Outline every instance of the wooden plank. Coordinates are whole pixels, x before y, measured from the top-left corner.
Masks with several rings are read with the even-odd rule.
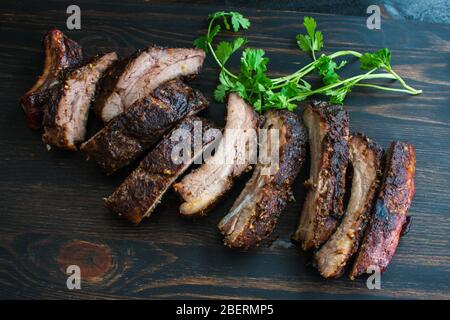
[[[33,82],[42,69],[41,38],[50,26],[57,26],[65,30],[66,8],[70,1],[23,2],[2,1],[0,12],[2,40],[0,44],[0,90],[3,94],[3,114],[0,118],[0,165],[2,170],[0,192],[0,298],[7,298],[356,298],[450,298],[450,145],[449,71],[450,59],[450,26],[408,22],[382,21],[381,31],[367,31],[364,18],[327,15],[314,15],[324,33],[327,52],[343,49],[370,50],[387,46],[393,51],[393,65],[413,86],[425,90],[421,96],[413,97],[356,88],[347,101],[352,130],[362,131],[386,147],[394,139],[408,140],[415,145],[417,153],[416,196],[410,212],[414,217],[412,230],[401,242],[397,253],[388,271],[382,278],[382,290],[368,290],[363,279],[352,282],[345,278],[331,281],[324,281],[309,264],[309,257],[288,241],[295,226],[305,193],[302,183],[309,169],[305,165],[295,187],[296,202],[288,206],[268,244],[263,248],[247,253],[233,251],[224,247],[215,226],[228,209],[242,188],[247,177],[241,178],[227,198],[207,218],[190,221],[177,216],[178,198],[170,191],[151,218],[137,227],[112,215],[102,206],[101,199],[113,191],[126,175],[124,171],[113,177],[106,177],[80,155],[54,150],[47,152],[41,141],[40,133],[27,128],[17,99]],[[83,44],[87,54],[116,49],[122,56],[150,43],[169,46],[190,46],[193,39],[204,33],[206,15],[223,7],[154,4],[143,1],[127,0],[119,2],[78,1],[82,11],[82,30],[68,33]],[[295,34],[301,30],[302,14],[285,11],[243,10],[253,24],[246,34],[250,46],[264,48],[271,59],[269,65],[272,75],[291,73],[310,59],[296,49]],[[202,73],[193,84],[210,97],[217,82],[217,68],[209,57]],[[79,263],[82,268],[82,291],[69,291],[66,287],[65,266]],[[214,102],[204,115],[223,125],[224,106]],[[357,64],[352,64],[348,72],[357,73]],[[91,120],[90,133],[99,125]]]

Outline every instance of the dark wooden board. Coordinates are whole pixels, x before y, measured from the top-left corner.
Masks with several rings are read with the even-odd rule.
[[[215,225],[226,212],[243,186],[243,177],[225,200],[207,218],[190,221],[177,216],[178,198],[170,191],[153,216],[137,227],[109,213],[102,205],[101,199],[112,192],[127,173],[106,177],[78,153],[74,154],[55,150],[47,151],[41,142],[40,133],[27,128],[17,99],[33,84],[42,67],[41,37],[53,25],[65,30],[66,8],[71,1],[7,1],[0,4],[0,90],[2,97],[0,126],[0,298],[308,298],[374,299],[379,298],[450,298],[450,91],[450,26],[383,20],[381,31],[366,30],[364,18],[314,14],[324,35],[328,52],[342,49],[371,50],[387,46],[393,51],[393,65],[413,86],[425,90],[422,95],[416,97],[359,89],[351,93],[346,106],[350,112],[352,130],[362,131],[386,147],[394,139],[408,140],[415,145],[417,153],[416,194],[410,213],[415,218],[410,233],[403,238],[387,273],[382,276],[382,290],[367,290],[364,278],[353,282],[345,278],[328,281],[322,279],[308,263],[309,257],[288,241],[295,227],[305,192],[302,183],[309,169],[304,168],[295,185],[296,202],[286,209],[272,237],[273,243],[249,253],[232,251],[223,246]],[[168,46],[191,46],[192,40],[205,32],[207,14],[223,8],[185,5],[165,5],[142,1],[125,0],[118,2],[77,1],[82,11],[82,30],[67,33],[83,45],[87,54],[116,49],[122,56],[150,43]],[[243,10],[253,23],[247,34],[250,46],[264,48],[271,59],[269,66],[273,75],[292,72],[310,59],[296,49],[294,37],[301,28],[303,14],[291,12]],[[194,84],[210,97],[217,80],[217,68],[209,57],[202,72]],[[76,263],[82,268],[82,289],[70,291],[66,287],[65,267]],[[215,102],[204,114],[223,125],[224,106]],[[358,72],[355,63],[350,72]]]

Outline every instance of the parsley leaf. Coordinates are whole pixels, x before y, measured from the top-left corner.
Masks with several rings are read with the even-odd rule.
[[[263,49],[256,49],[248,48],[246,49],[245,49],[242,55],[241,62],[241,71],[243,72],[260,71],[266,71],[267,69],[266,65],[269,59],[264,57],[265,53]]]
[[[206,36],[202,36],[194,40],[194,45],[198,48],[203,49],[207,54],[208,52],[208,44],[212,42],[215,36],[220,32],[221,28],[221,26],[220,25],[216,25]]]
[[[224,102],[224,100],[226,93],[232,89],[235,85],[235,81],[233,80],[222,70],[219,75],[219,80],[220,84],[217,87],[214,92],[214,97],[216,101],[220,102]]]
[[[230,24],[227,17],[231,17],[231,24],[234,32],[238,32],[240,28],[244,29],[248,29],[250,25],[250,21],[241,14],[242,13],[236,12],[231,11],[229,12],[220,11],[212,14],[208,15],[208,18],[214,20],[222,17],[224,25],[227,30],[230,30]]]
[[[207,38],[206,36],[202,36],[194,40],[194,46],[197,48],[204,50],[206,52],[208,52],[208,43]]]
[[[372,53],[365,52],[359,59],[361,64],[360,67],[363,70],[369,70],[381,68],[385,68],[386,70],[390,70],[391,68],[390,61],[391,63],[391,54],[389,50],[390,49],[384,48]]]
[[[224,65],[232,54],[247,42],[246,38],[238,37],[232,42],[229,42],[223,41],[218,44],[216,49],[215,52],[218,59],[221,63],[223,65]]]
[[[335,71],[338,70],[342,68],[347,62],[345,60],[341,62],[339,66],[337,65],[335,61],[328,56],[324,55],[323,55],[317,59],[317,63],[316,67],[323,79],[323,83],[326,85],[331,85],[329,84],[337,83],[340,79],[339,75]]]
[[[236,81],[234,87],[229,91],[234,92],[235,92],[239,94],[239,96],[246,100],[248,99],[247,90],[246,92],[246,87],[240,81]]]
[[[260,97],[258,100],[257,98],[253,104],[253,106],[256,112],[261,113],[262,111],[262,101]]]
[[[271,83],[270,79],[266,76],[267,66],[269,59],[264,57],[265,53],[263,49],[258,49],[246,48],[242,54],[240,67],[241,73],[239,76],[239,81],[247,87],[251,95],[261,93],[267,90]]]
[[[209,35],[208,40],[210,42],[212,42],[215,36],[220,32],[221,28],[221,26],[220,25],[216,25],[211,31]]]
[[[214,97],[216,101],[220,102],[224,102],[224,99],[226,94],[229,90],[230,88],[227,86],[223,84],[219,84],[216,88],[214,92]]]
[[[307,35],[303,35],[299,34],[296,37],[298,46],[302,50],[306,52],[310,52],[315,60],[315,51],[319,51],[323,46],[323,35],[320,31],[316,31],[317,24],[313,18],[306,16],[303,23],[307,31]]]
[[[248,29],[248,28],[250,25],[250,23],[248,19],[244,17],[243,16],[243,15],[237,12],[230,12],[231,16],[231,23],[233,27],[233,31],[235,32],[239,31],[240,28],[244,29]]]
[[[224,15],[223,18],[223,23],[226,29],[226,30],[230,30],[230,24],[228,22],[227,16]]]

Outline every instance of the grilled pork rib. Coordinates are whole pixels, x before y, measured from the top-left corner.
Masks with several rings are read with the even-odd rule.
[[[325,102],[312,102],[303,112],[303,119],[308,131],[311,157],[310,178],[305,184],[310,188],[303,207],[298,228],[293,236],[294,240],[301,242],[304,250],[308,250],[314,247],[318,247],[328,239],[335,230],[343,213],[343,202],[346,170],[348,161],[348,137],[349,133],[348,122],[348,115],[342,106],[332,105]]]
[[[287,111],[277,111],[271,110],[266,113],[265,124],[261,132],[264,134],[261,143],[260,160],[256,166],[252,176],[229,212],[221,221],[218,226],[224,236],[224,243],[230,247],[247,249],[258,246],[262,240],[271,234],[292,193],[291,189],[293,182],[298,174],[305,158],[307,139],[307,132],[300,120],[294,113]],[[270,129],[277,130],[278,137],[271,134]],[[269,171],[272,165],[273,172]],[[261,157],[268,157],[263,160]]]
[[[314,256],[315,264],[322,276],[326,278],[335,278],[341,276],[348,261],[357,250],[370,216],[376,191],[378,190],[382,172],[382,165],[383,149],[376,143],[361,134],[355,134],[350,137],[349,144],[349,159],[352,165],[353,175],[351,190],[351,194],[347,209],[343,219],[336,231]]]
[[[153,90],[165,82],[182,76],[186,76],[196,74],[202,65],[205,57],[205,51],[198,49],[150,47],[136,52],[136,53],[112,66],[100,83],[96,98],[95,107],[96,113],[100,116],[103,121],[107,122],[130,107],[134,102],[146,97],[153,92]]]
[[[160,201],[162,197],[175,180],[199,157],[208,146],[212,144],[220,131],[211,123],[207,120],[192,116],[185,119],[163,138],[153,150],[143,159],[139,165],[126,179],[112,195],[105,200],[105,205],[114,212],[137,224],[145,217],[149,217]],[[202,142],[200,148],[193,148],[193,155],[183,160],[181,157],[173,158],[173,154],[179,156],[177,145],[185,139],[189,137],[190,141],[189,146],[194,146],[194,126],[201,126],[200,133],[204,133],[198,138]]]
[[[151,96],[137,101],[125,112],[115,118],[106,126],[81,146],[81,150],[86,154],[88,158],[96,161],[103,171],[109,174],[127,165],[139,156],[155,143],[180,120],[187,116],[195,114],[207,107],[208,101],[200,92],[191,88],[179,80],[172,80],[158,87]]]
[[[414,183],[415,165],[416,161],[414,147],[410,144],[404,142],[394,141],[388,150],[386,164],[381,189],[376,201],[373,215],[369,223],[349,278],[353,279],[367,272],[368,267],[372,266],[379,267],[381,272],[385,271],[396,250],[403,228],[407,222],[407,212],[411,204],[415,191]]]
[[[48,89],[59,83],[60,79],[64,78],[64,71],[77,66],[82,62],[82,50],[80,45],[67,37],[64,33],[53,27],[45,36],[43,42],[44,52],[45,56],[43,72],[31,89],[28,90],[20,99],[21,104],[26,116],[26,120],[29,127],[36,129],[41,127],[43,118],[44,110],[46,106],[48,97]]]
[[[84,65],[70,72],[65,80],[50,90],[48,104],[44,114],[44,129],[43,142],[64,149],[76,151],[76,143],[84,141],[86,133],[86,128],[90,106],[94,95],[97,82],[106,69],[118,58],[115,52],[111,52],[94,58]]]
[[[174,188],[179,194],[184,201],[180,207],[180,213],[185,216],[194,216],[205,215],[209,209],[213,207],[220,199],[232,186],[234,178],[239,176],[247,170],[251,162],[256,158],[257,146],[257,131],[259,119],[252,107],[236,94],[232,93],[228,96],[227,109],[227,121],[223,137],[214,156],[207,159],[203,165],[184,177],[180,182],[175,184]]]

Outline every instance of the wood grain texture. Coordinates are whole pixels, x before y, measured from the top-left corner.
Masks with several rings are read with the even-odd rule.
[[[385,147],[396,138],[414,143],[417,155],[416,195],[409,213],[415,218],[410,233],[402,239],[396,255],[382,281],[382,290],[367,290],[364,278],[353,282],[345,278],[329,281],[322,279],[309,263],[310,257],[288,241],[294,230],[305,194],[302,183],[309,172],[306,164],[294,186],[296,202],[288,205],[267,245],[248,254],[223,247],[216,225],[230,207],[249,176],[242,177],[227,197],[208,217],[194,221],[182,219],[177,214],[179,199],[170,191],[150,219],[136,227],[108,212],[102,205],[102,197],[109,195],[125,176],[125,171],[108,178],[80,155],[55,150],[47,151],[41,142],[40,133],[28,129],[17,99],[32,85],[42,68],[41,36],[53,25],[65,30],[66,8],[71,1],[5,1],[0,3],[0,91],[2,95],[2,114],[0,127],[0,298],[289,298],[339,298],[344,299],[419,298],[450,299],[450,75],[450,26],[408,22],[382,21],[382,30],[367,31],[364,18],[314,14],[325,37],[327,52],[343,49],[370,50],[387,46],[393,51],[393,65],[413,86],[425,92],[420,96],[414,97],[356,88],[347,100],[352,131],[362,131]],[[222,8],[179,4],[167,5],[146,1],[125,0],[120,2],[76,1],[82,11],[82,31],[68,31],[69,36],[81,42],[87,55],[114,50],[123,56],[150,43],[168,46],[191,46],[192,40],[205,32],[207,14]],[[247,35],[250,46],[265,48],[270,59],[269,68],[273,75],[291,73],[310,59],[296,49],[294,37],[301,28],[302,14],[285,11],[242,10],[253,23]],[[193,85],[210,97],[217,80],[217,69],[209,56],[202,72]],[[70,263],[82,266],[82,290],[67,290],[65,269]],[[215,103],[203,115],[223,125],[225,106]],[[92,135],[98,125],[91,120],[88,130]],[[357,63],[352,63],[349,72],[357,73]]]

